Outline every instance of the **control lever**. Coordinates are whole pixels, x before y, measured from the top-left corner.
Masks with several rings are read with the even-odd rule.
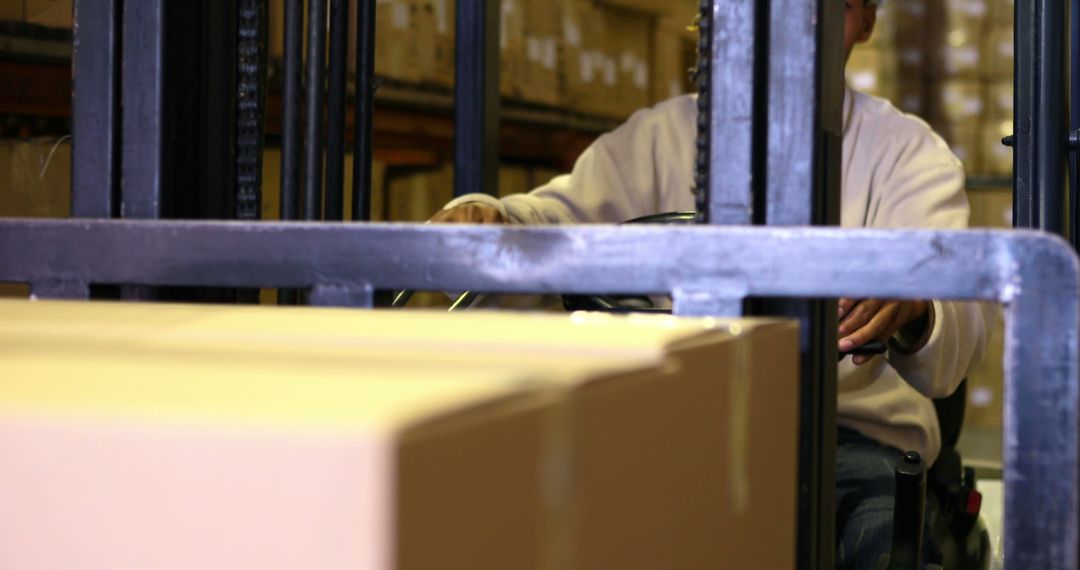
[[[880,341],[870,341],[847,352],[840,352],[838,355],[839,360],[843,360],[846,356],[863,355],[871,355],[884,354],[887,350],[887,344]]]
[[[877,570],[920,570],[925,519],[926,466],[919,453],[910,450],[902,458],[895,468],[896,488],[893,525],[892,551],[882,557],[877,566]]]

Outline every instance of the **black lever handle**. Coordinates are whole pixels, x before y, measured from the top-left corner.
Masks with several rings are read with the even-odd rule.
[[[917,570],[921,564],[925,509],[926,467],[919,453],[911,451],[906,453],[898,464],[895,471],[896,487],[892,548],[888,570]]]
[[[849,355],[871,355],[884,354],[887,350],[887,344],[880,341],[870,341],[847,352],[842,352],[838,354],[840,360]]]

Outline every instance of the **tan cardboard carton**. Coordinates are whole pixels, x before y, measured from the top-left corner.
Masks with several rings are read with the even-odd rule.
[[[0,21],[10,21],[25,22],[55,28],[72,28],[73,0],[8,0],[0,3]]]
[[[535,380],[527,391],[510,378],[504,383],[509,399],[524,410],[498,416],[517,428],[488,429],[487,416],[468,415],[477,431],[462,433],[435,421],[431,438],[414,451],[424,459],[415,470],[402,458],[400,534],[417,538],[398,541],[399,567],[415,567],[488,568],[575,568],[740,567],[781,568],[794,566],[797,378],[797,328],[777,321],[693,319],[648,316],[479,314],[453,315],[405,311],[363,312],[332,310],[9,302],[1,307],[10,318],[0,324],[0,338],[34,339],[42,346],[105,356],[97,365],[108,367],[112,356],[101,351],[110,343],[122,345],[115,358],[139,360],[145,372],[202,361],[205,374],[248,373],[260,379],[268,368],[281,375],[298,374],[297,382],[282,393],[280,408],[320,423],[328,414],[308,405],[326,400],[330,409],[347,408],[351,393],[325,391],[321,370],[349,370],[355,382],[378,381],[367,371],[405,369],[418,377],[437,369],[447,384],[468,384],[486,396],[494,389],[486,381],[500,372]],[[486,442],[489,435],[513,448],[511,481],[482,496],[513,501],[503,507],[505,526],[477,553],[464,554],[450,546],[423,541],[428,535],[408,525],[423,520],[432,528],[457,524],[452,537],[466,545],[491,504],[459,501],[444,494],[463,477],[478,477],[473,462],[501,474],[503,469],[481,460],[502,449]],[[233,401],[242,402],[241,412],[275,402],[257,383],[229,388],[223,401],[210,386],[183,392],[181,402],[195,401],[227,416]],[[539,510],[522,488],[543,487],[544,507]],[[477,414],[507,411],[502,405],[473,407]],[[153,355],[181,351],[186,357],[163,361]],[[544,476],[533,475],[529,466],[546,461]],[[25,382],[0,394],[26,395]],[[403,482],[406,471],[422,478],[413,486]],[[175,397],[151,403],[173,410]],[[137,382],[116,388],[144,393]],[[532,521],[532,542],[519,534]],[[420,475],[436,471],[445,475],[437,481]],[[66,386],[45,395],[70,395]],[[326,473],[324,462],[307,471]]]
[[[981,132],[977,124],[970,124],[954,125],[951,129],[948,139],[950,149],[962,163],[968,176],[977,176],[983,174],[983,165],[982,154],[985,146],[980,139]]]
[[[521,92],[522,98],[527,101],[553,106],[559,104],[559,83],[558,72],[559,62],[560,22],[559,3],[546,0],[526,0],[524,4],[525,62],[523,82]]]
[[[670,14],[661,16],[658,21],[660,26],[683,36],[684,39],[692,42],[696,45],[698,38],[696,26],[696,20],[699,14],[700,4],[697,0],[673,0],[668,3],[671,8]]]
[[[654,51],[652,71],[652,90],[651,99],[654,103],[666,100],[692,91],[689,81],[689,70],[692,64],[693,60],[686,57],[692,53],[692,46],[682,35],[662,26],[657,26],[655,33],[653,43],[655,47]]]
[[[1014,72],[1014,65],[1015,51],[1012,22],[1006,25],[991,26],[983,36],[982,51],[983,75],[988,78],[998,80],[1010,80]]]
[[[287,350],[252,352],[173,345],[130,344],[115,335],[49,342],[47,338],[11,334],[0,335],[0,354],[5,372],[0,383],[0,446],[8,463],[1,473],[0,545],[7,567],[210,568],[541,568],[549,548],[544,476],[558,452],[552,396],[523,384],[511,371],[410,370],[403,366],[368,365],[341,350],[316,363]],[[106,334],[108,319],[97,320]],[[76,322],[80,311],[68,309]],[[111,320],[125,318],[122,309]]]
[[[0,141],[0,217],[36,217],[65,218],[70,214],[71,147],[70,140],[58,140],[53,137],[29,140],[12,140]]]
[[[964,126],[974,123],[986,112],[986,103],[983,96],[982,83],[974,80],[959,79],[944,81],[941,86],[941,98],[944,112],[951,125]]]
[[[988,120],[979,132],[979,144],[981,148],[981,173],[988,176],[1003,177],[1011,177],[1013,172],[1013,150],[1001,143],[1003,138],[1013,133],[1013,124],[1011,118],[1003,118],[995,120]]]
[[[454,84],[455,66],[455,39],[456,7],[455,0],[432,0],[432,5],[435,21],[435,34],[433,38],[434,48],[434,68],[430,80],[436,84],[446,87],[450,87]]]
[[[586,81],[586,68],[590,67],[587,55],[587,47],[584,31],[585,19],[589,5],[582,0],[557,0],[559,4],[560,20],[560,49],[559,74],[560,104],[570,109],[581,110],[583,101],[590,82]]]
[[[500,92],[503,96],[518,99],[522,98],[522,88],[526,81],[525,71],[526,65],[525,22],[526,12],[525,0],[501,0],[500,8]]]
[[[653,20],[640,14],[617,9],[608,9],[605,14],[605,23],[608,29],[607,35],[610,45],[609,49],[616,62],[616,81],[613,101],[621,116],[628,116],[634,112],[649,105],[650,101],[650,62],[654,53],[652,44],[654,24]]]
[[[407,82],[426,82],[434,73],[435,57],[435,46],[434,41],[436,22],[434,9],[429,0],[380,0],[376,5],[376,25],[375,60],[376,73],[381,76]],[[355,69],[356,20],[350,17],[350,69]],[[355,14],[355,0],[352,0],[351,13]]]
[[[281,148],[268,147],[264,150],[263,161],[263,176],[261,214],[262,220],[280,220],[281,164]],[[385,162],[378,160],[372,160],[372,173],[370,203],[373,220],[381,220],[384,210],[383,201],[384,197],[383,183],[387,167]],[[346,153],[344,164],[344,210],[346,219],[351,219],[352,197],[353,157],[351,153]]]
[[[610,6],[615,8],[647,14],[655,16],[666,16],[671,14],[675,9],[672,2],[667,2],[660,0],[598,0],[598,3]]]

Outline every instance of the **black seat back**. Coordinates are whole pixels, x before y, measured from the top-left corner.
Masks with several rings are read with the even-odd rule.
[[[934,400],[934,405],[937,413],[941,434],[942,448],[954,448],[958,443],[965,415],[967,386],[965,378],[960,384],[956,391],[951,395],[945,398]]]

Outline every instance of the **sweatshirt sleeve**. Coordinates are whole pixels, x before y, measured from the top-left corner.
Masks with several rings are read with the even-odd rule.
[[[878,208],[872,226],[882,228],[905,228],[962,229],[968,226],[969,208],[964,189],[964,173],[960,163],[939,138],[923,126],[922,131],[902,142],[902,137],[893,137],[894,145],[880,155],[874,178],[875,192],[879,197]],[[907,382],[927,398],[941,398],[952,394],[973,368],[981,363],[998,308],[993,304],[934,300],[930,310],[929,329],[923,338],[922,346],[913,352],[904,351],[897,339],[891,342],[887,360]]]
[[[638,111],[625,124],[596,140],[578,159],[571,173],[556,177],[546,184],[526,194],[516,194],[499,199],[481,194],[470,194],[456,199],[447,204],[447,208],[470,202],[480,202],[499,208],[506,219],[519,224],[616,223],[661,211],[665,178],[686,170],[681,152],[682,122],[692,128],[692,120],[684,121],[680,115],[688,103],[674,99],[655,108]]]

